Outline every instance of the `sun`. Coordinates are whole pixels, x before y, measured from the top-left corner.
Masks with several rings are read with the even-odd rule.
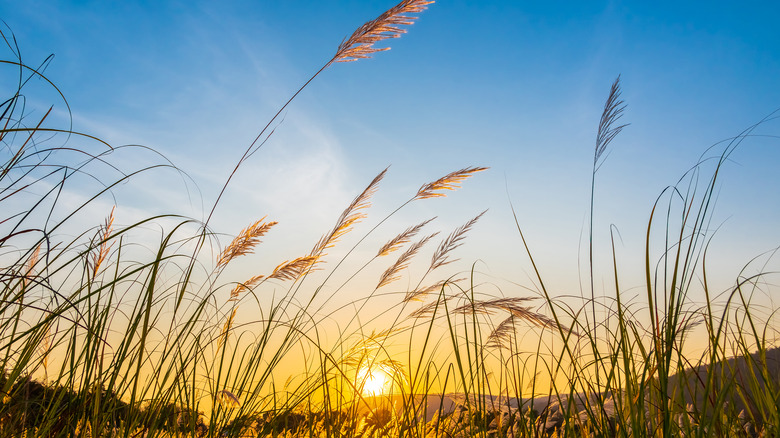
[[[357,385],[363,396],[377,396],[389,393],[392,386],[392,376],[381,366],[375,366],[371,367],[367,366],[362,366],[357,374]]]

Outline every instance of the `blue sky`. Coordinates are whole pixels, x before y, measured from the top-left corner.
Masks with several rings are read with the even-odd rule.
[[[608,257],[608,228],[613,223],[623,235],[621,250],[629,273],[641,268],[642,241],[650,210],[658,194],[696,163],[708,146],[737,134],[780,107],[780,33],[775,29],[780,7],[776,2],[531,2],[442,0],[431,6],[402,38],[388,41],[392,50],[358,62],[332,65],[295,100],[267,144],[238,173],[212,224],[217,231],[230,234],[265,214],[281,223],[260,257],[270,266],[305,253],[332,225],[343,208],[382,168],[392,165],[363,230],[415,193],[419,185],[471,164],[492,167],[446,199],[414,204],[390,221],[379,243],[411,224],[438,214],[434,228],[446,233],[483,210],[490,209],[459,252],[465,270],[475,260],[493,276],[529,286],[527,261],[522,252],[509,205],[510,198],[528,240],[555,290],[567,294],[578,285],[577,271],[587,228],[591,167],[597,124],[612,81],[621,74],[627,129],[611,144],[611,155],[596,177],[596,253]],[[0,16],[15,34],[24,58],[33,65],[52,53],[56,56],[45,72],[69,100],[75,129],[97,135],[114,145],[143,144],[163,154],[191,177],[192,183],[171,172],[157,172],[133,182],[133,188],[119,193],[118,221],[128,223],[147,212],[174,212],[200,218],[247,145],[282,104],[333,55],[342,38],[395,3],[377,0],[174,2],[33,1],[0,3]],[[753,138],[737,151],[724,172],[714,224],[722,226],[712,248],[715,275],[728,282],[751,257],[779,245],[778,139]],[[149,153],[128,153],[121,158],[128,168],[159,160]],[[780,124],[773,120],[756,132],[779,135]],[[42,97],[30,103],[44,108],[52,102]],[[509,284],[503,294],[524,293]],[[611,278],[600,274],[598,284]]]

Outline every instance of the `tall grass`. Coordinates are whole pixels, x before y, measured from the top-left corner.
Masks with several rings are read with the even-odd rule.
[[[728,142],[714,158],[703,159],[655,201],[646,226],[643,299],[627,301],[620,256],[611,238],[613,290],[596,295],[593,224],[596,173],[624,125],[614,126],[623,112],[619,79],[613,83],[598,127],[593,166],[589,252],[590,297],[575,301],[551,290],[516,217],[521,246],[536,275],[536,290],[525,296],[498,296],[474,268],[464,275],[448,271],[461,244],[485,212],[476,214],[445,236],[430,230],[434,217],[393,233],[364,260],[354,260],[394,214],[409,204],[444,195],[486,168],[466,167],[430,181],[358,238],[348,238],[361,224],[388,169],[382,170],[354,199],[307,254],[280,254],[277,267],[242,278],[230,278],[234,261],[250,257],[277,223],[269,218],[253,219],[226,244],[209,226],[210,215],[202,222],[175,214],[152,216],[128,225],[122,222],[121,205],[96,221],[94,213],[120,184],[159,169],[180,172],[169,162],[122,172],[114,156],[121,150],[87,134],[53,126],[50,110],[37,117],[26,106],[26,95],[42,84],[64,97],[44,73],[50,58],[36,67],[27,64],[10,32],[1,32],[11,57],[1,63],[18,81],[0,107],[0,138],[4,157],[0,175],[2,290],[0,297],[0,436],[437,436],[771,436],[780,432],[779,350],[772,348],[773,313],[765,314],[752,303],[755,295],[773,287],[768,269],[741,276],[724,294],[713,290],[707,279],[707,261],[713,208],[721,171],[734,151],[761,124],[776,119],[774,113]],[[375,43],[398,36],[430,2],[406,0],[359,28],[339,46],[334,56],[284,104],[241,155],[209,212],[213,214],[236,172],[269,138],[269,130],[280,113],[318,74],[336,63],[365,58],[381,50]],[[363,297],[341,306],[337,294],[370,283]],[[393,395],[372,396],[367,390],[380,373],[389,380],[383,387]],[[703,354],[686,347],[690,335],[706,339]],[[350,243],[343,257],[329,260],[328,251]],[[412,275],[411,266],[421,267],[404,288],[398,280]],[[706,301],[698,307],[692,297],[701,289]],[[78,204],[62,200],[78,192]]]

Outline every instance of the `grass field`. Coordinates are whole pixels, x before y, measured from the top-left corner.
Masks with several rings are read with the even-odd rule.
[[[272,218],[248,219],[249,225],[227,241],[209,223],[236,171],[267,142],[273,122],[308,84],[333,63],[359,60],[377,53],[376,42],[401,35],[429,2],[406,0],[356,30],[265,126],[247,148],[202,222],[173,212],[120,225],[113,209],[95,217],[97,203],[111,198],[113,188],[162,168],[182,172],[167,161],[129,171],[118,171],[117,150],[129,155],[143,147],[114,147],[93,136],[51,123],[49,112],[31,119],[25,95],[43,87],[62,98],[54,104],[67,108],[67,100],[43,72],[49,59],[36,66],[25,63],[11,33],[5,30],[2,68],[18,81],[15,88],[3,90],[0,118],[3,164],[0,170],[0,259],[2,263],[2,295],[0,299],[0,437],[119,436],[169,437],[176,436],[500,437],[541,436],[777,436],[780,432],[780,354],[776,348],[775,311],[759,299],[774,294],[773,253],[759,255],[725,292],[708,284],[707,258],[720,171],[756,127],[776,119],[776,112],[706,153],[678,183],[659,195],[646,224],[642,299],[627,300],[613,234],[609,293],[594,285],[593,205],[591,201],[587,268],[590,287],[580,297],[562,296],[544,286],[547,274],[538,269],[520,223],[507,233],[519,235],[535,276],[528,296],[497,296],[472,274],[453,277],[445,268],[458,258],[477,259],[460,248],[485,212],[476,212],[462,226],[441,233],[427,220],[400,230],[387,230],[388,219],[408,205],[444,196],[487,169],[467,166],[424,184],[370,230],[358,231],[387,170],[372,179],[306,254],[280,254],[275,269],[235,279],[229,267],[251,256],[276,224]],[[594,148],[591,200],[598,189],[598,171],[624,126],[619,77],[608,91]],[[380,274],[358,300],[342,306],[332,297],[378,265]],[[355,260],[373,236],[385,232],[386,244],[370,250],[371,258]],[[344,250],[340,260],[327,257],[350,235],[362,233]],[[409,287],[398,286],[411,265],[419,268]],[[366,321],[366,308],[388,309]],[[703,306],[690,299],[693,292],[707,297]],[[107,169],[121,176],[106,181]]]

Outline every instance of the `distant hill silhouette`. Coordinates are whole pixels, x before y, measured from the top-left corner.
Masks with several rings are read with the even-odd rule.
[[[740,356],[710,364],[701,365],[677,374],[670,381],[669,396],[678,401],[682,395],[682,400],[686,405],[691,404],[694,410],[712,412],[712,407],[724,391],[729,395],[726,400],[729,404],[727,414],[738,414],[742,410],[757,422],[761,417],[756,407],[756,397],[768,395],[771,388],[777,394],[780,389],[780,348],[766,349],[765,364],[756,352],[746,356]],[[713,376],[711,386],[707,392],[706,387],[709,375]]]

